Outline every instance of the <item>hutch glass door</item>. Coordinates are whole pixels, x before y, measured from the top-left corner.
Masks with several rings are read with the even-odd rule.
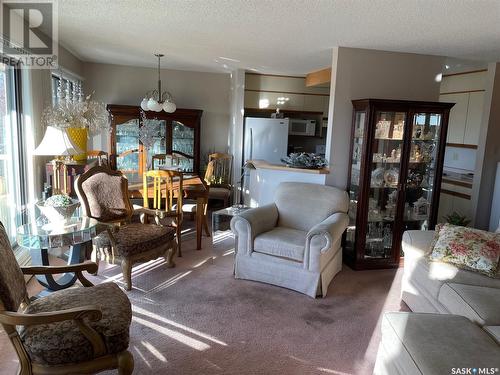
[[[124,173],[130,181],[138,181],[139,179],[140,168],[139,155],[139,119],[133,119],[123,123],[117,124],[116,127],[116,168]]]
[[[172,152],[179,154],[179,168],[184,172],[194,172],[194,153],[195,133],[194,129],[189,127],[178,121],[172,121]]]
[[[162,154],[166,154],[166,121],[157,119],[143,119],[143,125],[151,128],[151,133],[153,137],[153,143],[151,147],[147,150],[146,169],[144,170],[155,169],[152,164],[154,155]]]
[[[405,136],[406,112],[375,111],[375,127],[370,147],[371,153],[367,167],[369,171],[369,193],[367,197],[367,219],[364,257],[370,259],[392,259],[394,255],[392,250],[396,232],[398,207],[402,198],[400,184],[401,176],[403,172],[402,163]]]

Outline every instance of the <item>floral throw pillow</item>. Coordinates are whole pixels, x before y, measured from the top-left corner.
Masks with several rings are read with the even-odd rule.
[[[499,267],[500,253],[500,234],[480,230],[472,228],[457,226],[449,224],[445,224],[436,227],[436,231],[435,242],[432,251],[429,256],[431,261],[440,261],[453,264],[460,268],[482,273],[490,277],[498,277],[497,271]]]

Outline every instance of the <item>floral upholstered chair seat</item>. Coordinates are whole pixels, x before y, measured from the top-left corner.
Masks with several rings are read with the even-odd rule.
[[[102,318],[96,322],[89,322],[90,326],[103,337],[106,348],[106,354],[112,354],[122,352],[128,348],[129,340],[129,329],[131,321],[131,306],[127,297],[115,283],[105,283],[93,287],[91,294],[87,288],[77,288],[56,292],[30,303],[24,312],[28,314],[42,313],[84,306],[91,303],[100,307],[102,311]],[[82,362],[94,359],[92,345],[81,332],[75,321],[69,321],[29,326],[20,326],[18,332],[30,357],[34,362],[51,365]]]

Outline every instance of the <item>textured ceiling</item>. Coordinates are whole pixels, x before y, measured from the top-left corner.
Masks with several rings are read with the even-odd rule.
[[[331,64],[331,47],[342,46],[438,55],[489,61],[500,61],[500,0],[216,0],[59,0],[59,38],[62,44],[84,61],[143,66],[155,66],[153,53],[157,51],[164,53],[163,67],[188,70],[213,71],[228,71],[237,67],[267,73],[302,74]]]

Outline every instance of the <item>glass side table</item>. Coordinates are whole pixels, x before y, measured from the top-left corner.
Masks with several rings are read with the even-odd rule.
[[[37,219],[34,223],[25,224],[17,228],[16,236],[18,245],[30,250],[33,266],[40,265],[49,266],[49,259],[48,255],[49,249],[69,246],[70,248],[68,259],[68,265],[80,263],[85,260],[85,249],[87,245],[96,235],[97,220],[84,217],[73,217],[63,224],[43,224],[41,219]],[[37,280],[50,291],[54,291],[64,289],[72,286],[76,281],[77,277],[74,272],[66,273],[56,280],[54,279],[53,275],[37,275]]]
[[[230,229],[230,222],[233,217],[236,216],[251,208],[250,207],[241,205],[237,205],[227,208],[221,209],[212,213],[212,238],[214,238],[214,234],[218,231],[226,231]]]

